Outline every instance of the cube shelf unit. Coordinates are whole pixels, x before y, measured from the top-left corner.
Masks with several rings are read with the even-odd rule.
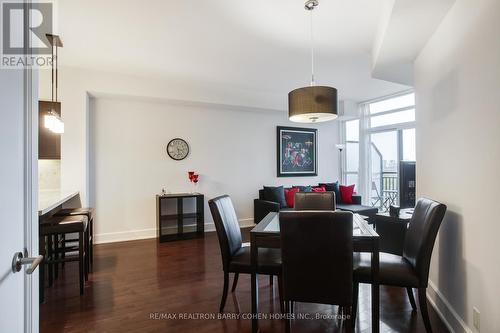
[[[204,236],[204,195],[199,193],[181,193],[177,194],[156,195],[157,209],[157,237],[160,242],[196,238]],[[185,213],[185,209],[184,200],[192,200],[195,199],[194,212]],[[194,221],[196,221],[195,227],[195,231],[189,231],[185,232],[186,227],[193,228],[193,225],[186,225],[185,222]],[[177,229],[176,232],[168,233],[163,232],[170,229]],[[170,211],[169,207],[176,207],[176,211]],[[169,223],[176,222],[174,226],[167,224]]]

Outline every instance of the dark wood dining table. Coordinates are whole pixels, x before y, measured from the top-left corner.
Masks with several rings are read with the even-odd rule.
[[[271,212],[263,219],[250,231],[251,247],[251,262],[252,266],[251,283],[252,313],[252,332],[257,333],[259,313],[258,304],[258,277],[257,273],[258,257],[258,248],[280,248],[280,240],[279,213]],[[354,252],[364,252],[371,253],[371,266],[373,282],[371,286],[371,300],[372,332],[379,332],[380,327],[379,322],[379,285],[378,281],[379,275],[379,236],[371,226],[359,214],[353,214],[353,248]]]

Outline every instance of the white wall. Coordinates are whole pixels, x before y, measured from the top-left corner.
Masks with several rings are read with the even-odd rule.
[[[335,145],[338,141],[338,121],[309,127],[319,127],[319,177],[276,178],[276,125],[298,126],[287,120],[286,110],[275,110],[263,93],[261,106],[250,105],[247,100],[233,101],[230,90],[226,96],[195,86],[178,85],[172,82],[153,80],[145,78],[63,67],[60,71],[60,98],[65,129],[62,139],[61,186],[63,191],[80,190],[83,205],[93,205],[97,208],[96,240],[102,242],[155,236],[155,208],[154,195],[164,187],[173,192],[191,190],[185,174],[190,168],[201,173],[200,191],[208,198],[227,193],[233,197],[242,224],[251,223],[253,216],[253,201],[261,185],[286,184],[313,184],[337,179],[338,167]],[[187,138],[192,150],[190,157],[183,162],[175,162],[166,155],[165,148],[170,139],[177,136]],[[50,72],[42,72],[41,98],[50,97]],[[206,223],[212,223],[209,211],[206,206]]]
[[[91,123],[95,161],[93,165],[95,195],[97,240],[102,242],[140,237],[155,237],[156,227],[156,210],[155,195],[164,187],[173,193],[193,191],[193,187],[187,178],[187,171],[194,170],[200,174],[200,181],[196,190],[205,194],[206,199],[227,193],[232,197],[241,225],[253,225],[253,200],[258,197],[258,190],[264,185],[293,185],[316,184],[321,181],[332,181],[337,179],[337,152],[334,147],[338,136],[336,121],[309,127],[318,128],[319,154],[318,177],[276,178],[276,125],[293,125],[287,119],[286,113],[274,111],[247,111],[236,108],[227,109],[207,104],[185,105],[159,101],[119,97],[102,97],[94,99],[91,105]],[[166,153],[166,144],[174,137],[185,138],[190,145],[190,154],[184,161],[173,161]],[[213,220],[206,204],[205,217],[206,228],[213,230]]]
[[[174,79],[169,81],[98,71],[68,67],[61,67],[59,71],[59,100],[62,104],[62,117],[65,123],[65,132],[62,136],[61,149],[61,186],[63,191],[80,191],[83,205],[88,205],[89,178],[88,174],[89,170],[88,164],[89,150],[88,116],[89,96],[109,95],[124,96],[160,100],[191,101],[221,105],[221,107],[230,109],[234,106],[239,109],[254,110],[258,108],[269,111],[278,111],[276,100],[287,99],[286,93],[279,93],[268,91],[244,91],[240,88],[231,88],[215,83],[211,85],[204,83],[180,81]],[[50,99],[50,70],[40,70],[40,99]],[[256,99],[260,101],[257,106],[255,102]]]
[[[415,64],[415,86],[417,102],[417,169],[418,195],[433,198],[448,205],[448,211],[440,231],[433,256],[430,279],[429,297],[438,307],[454,330],[458,332],[473,331],[472,308],[476,307],[481,313],[481,332],[500,332],[500,268],[498,254],[498,235],[500,231],[498,212],[500,180],[500,50],[500,0],[458,0],[419,56]]]

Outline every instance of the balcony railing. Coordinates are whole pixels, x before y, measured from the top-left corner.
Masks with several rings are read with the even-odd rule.
[[[399,193],[398,172],[383,172],[381,177],[372,178],[372,193],[371,204],[373,207],[377,207],[382,211],[388,211],[390,205],[398,205],[399,199]]]

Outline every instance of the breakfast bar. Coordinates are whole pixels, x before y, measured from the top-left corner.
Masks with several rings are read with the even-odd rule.
[[[38,207],[39,225],[46,221],[60,211],[64,206],[79,200],[79,191],[46,190],[39,190]],[[40,268],[40,279],[39,288],[40,304],[44,301],[45,270],[45,265],[43,262]],[[45,238],[39,230],[39,253],[44,255],[44,261],[47,261],[46,253],[47,255]]]
[[[66,204],[79,196],[79,192],[77,191],[46,190],[40,190],[38,199],[38,214],[40,218],[49,217],[61,209]]]

